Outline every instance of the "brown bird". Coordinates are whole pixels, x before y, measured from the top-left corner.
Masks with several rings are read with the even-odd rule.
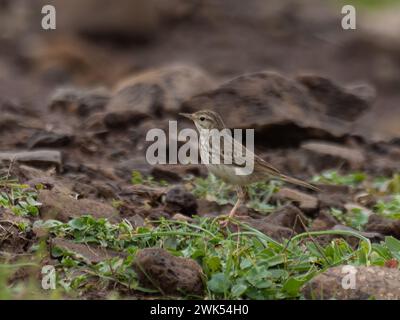
[[[221,133],[226,127],[222,119],[218,113],[210,110],[202,110],[191,114],[181,113],[179,114],[185,117],[191,119],[194,123],[200,134],[199,150],[202,161],[206,158],[205,164],[210,172],[227,183],[236,186],[238,198],[234,206],[230,212],[228,217],[233,217],[241,203],[245,201],[246,193],[244,186],[260,181],[272,178],[277,178],[286,182],[316,191],[320,191],[318,188],[304,181],[285,175],[248,149],[230,135],[223,135],[223,139],[228,139],[227,144],[223,143],[213,143],[213,135],[217,132]],[[253,170],[249,173],[244,173],[245,165],[249,161],[253,161]],[[221,161],[218,163],[209,159],[230,159],[230,161]],[[232,146],[227,148],[224,146]]]

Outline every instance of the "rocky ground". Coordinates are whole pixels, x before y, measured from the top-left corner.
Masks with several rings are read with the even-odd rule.
[[[0,297],[11,298],[43,297],[124,298],[183,297],[216,298],[279,299],[288,298],[399,299],[400,221],[400,114],[399,104],[400,45],[389,32],[378,27],[390,14],[365,13],[357,31],[344,32],[340,27],[340,9],[315,1],[310,6],[298,1],[250,1],[244,6],[242,1],[172,1],[167,6],[155,1],[121,1],[119,9],[108,8],[107,1],[86,1],[78,6],[71,1],[57,1],[60,22],[56,32],[44,32],[35,28],[40,6],[24,1],[1,1],[0,76]],[[168,129],[168,120],[178,120],[179,128],[193,127],[191,123],[179,118],[178,113],[210,108],[219,112],[231,128],[255,128],[257,153],[283,172],[317,183],[322,192],[313,193],[272,181],[250,186],[248,204],[240,208],[241,218],[221,229],[218,216],[229,211],[235,199],[233,189],[207,173],[204,167],[197,165],[149,165],[145,159],[147,131],[152,128]],[[57,274],[57,289],[50,292],[39,289],[43,265],[55,266]],[[342,265],[353,264],[357,270],[357,289],[348,291],[341,287]],[[105,10],[84,20],[102,2]]]

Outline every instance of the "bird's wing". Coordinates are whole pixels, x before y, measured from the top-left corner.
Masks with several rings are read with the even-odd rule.
[[[274,176],[281,176],[281,172],[270,164],[260,157],[256,155],[254,160],[256,164],[262,167],[266,172],[268,174]],[[255,164],[255,167],[256,169],[256,165]]]
[[[247,148],[241,143],[230,135],[226,135],[228,136],[224,136],[225,141],[220,141],[220,150],[216,150],[212,146],[212,141],[210,141],[210,145],[209,152],[210,159],[212,159],[213,153],[214,151],[217,155],[219,151],[221,155],[220,159],[223,164],[225,157],[232,160],[232,164],[238,167],[242,168],[246,167],[246,161],[254,161],[255,164],[258,164],[264,168],[266,174],[277,176],[281,174],[278,169],[275,168],[257,155],[255,155],[253,151]],[[228,148],[225,148],[224,143],[232,147]]]

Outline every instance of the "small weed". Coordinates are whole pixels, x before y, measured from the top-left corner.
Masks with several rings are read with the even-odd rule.
[[[230,204],[234,204],[236,200],[236,195],[235,188],[231,185],[227,184],[223,181],[210,173],[207,178],[198,178],[192,181],[193,187],[192,192],[197,197],[206,199],[210,201],[214,201],[221,205]],[[261,182],[255,183],[247,187],[247,191],[249,198],[247,202],[247,206],[261,212],[268,213],[276,209],[275,205],[270,204],[270,199],[273,194],[277,192],[282,184],[280,181],[272,180],[268,182]]]
[[[41,204],[37,200],[37,194],[36,190],[32,189],[27,185],[21,184],[15,181],[11,180],[0,180],[0,207],[7,208],[11,210],[15,214],[19,216],[38,216],[39,212],[39,208]]]
[[[375,205],[374,210],[379,214],[392,219],[400,219],[400,195],[396,195],[389,201],[387,201],[379,200],[377,204]]]
[[[155,180],[155,178],[151,176],[147,176],[145,177],[138,171],[132,171],[131,178],[131,183],[134,185],[139,185],[158,186],[167,186],[168,184],[166,181],[162,180]]]
[[[354,187],[358,186],[365,181],[367,177],[365,173],[359,172],[349,174],[345,175],[341,175],[338,171],[334,170],[328,170],[319,175],[313,177],[312,182],[318,183],[338,185],[346,185]]]

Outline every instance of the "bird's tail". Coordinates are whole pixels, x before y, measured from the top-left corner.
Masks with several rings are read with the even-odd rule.
[[[292,184],[310,189],[316,191],[321,191],[320,189],[313,185],[309,183],[296,178],[295,178],[281,174],[279,177],[284,181],[289,183]]]

